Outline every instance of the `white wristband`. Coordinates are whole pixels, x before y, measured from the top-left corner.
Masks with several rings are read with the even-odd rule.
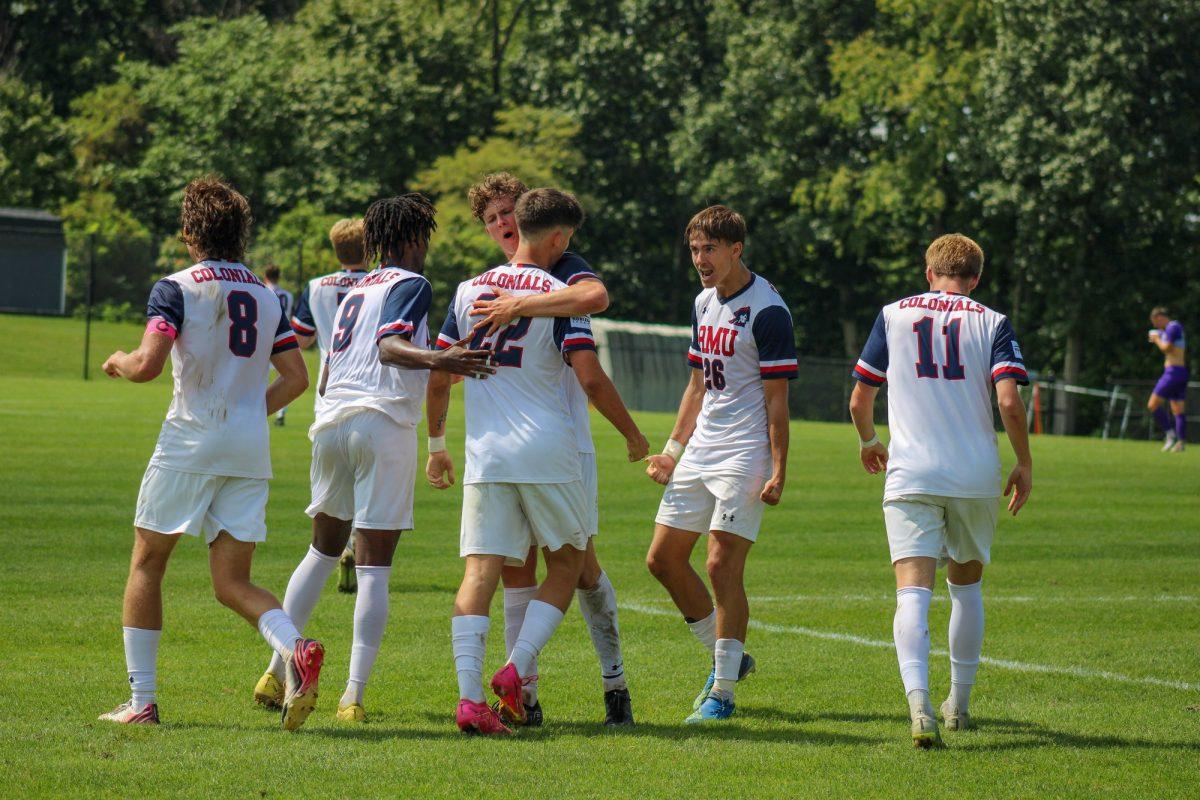
[[[668,439],[663,449],[662,453],[671,457],[674,461],[678,462],[685,449],[684,445],[673,439]]]
[[[879,439],[877,434],[870,439],[866,441],[860,440],[860,449],[864,449],[875,445],[879,443]]]
[[[443,436],[433,437],[428,437],[428,452],[431,453],[446,451],[446,442],[444,434]]]

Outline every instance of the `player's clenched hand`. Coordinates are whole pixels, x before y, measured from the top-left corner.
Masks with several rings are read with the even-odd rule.
[[[638,462],[644,459],[649,451],[649,443],[643,434],[637,430],[636,436],[627,439],[627,445],[628,457],[630,462]]]
[[[646,471],[647,475],[653,480],[658,483],[664,485],[668,484],[676,464],[675,460],[670,456],[664,453],[650,455],[647,460],[649,462]]]
[[[860,449],[860,458],[865,470],[872,475],[886,470],[888,458],[888,452],[886,446],[879,442],[868,447]]]
[[[447,450],[429,454],[427,462],[426,475],[429,484],[435,488],[445,489],[454,484],[454,473],[452,461]]]
[[[760,493],[760,499],[768,505],[777,505],[780,501],[784,485],[784,477],[780,475],[772,475]]]
[[[103,371],[108,375],[115,378],[120,376],[117,366],[117,362],[127,354],[123,351],[118,350],[111,355],[103,364]]]
[[[475,330],[486,327],[486,335],[491,336],[518,317],[517,308],[520,298],[502,289],[494,288],[491,293],[495,294],[496,298],[487,300],[477,299],[472,305],[471,316],[484,316],[485,318],[475,325]]]
[[[1004,496],[1009,497],[1011,491],[1011,497],[1008,504],[1008,509],[1014,517],[1027,501],[1032,487],[1032,467],[1018,464],[1013,468],[1005,487]]]
[[[489,365],[493,354],[491,350],[468,350],[465,346],[471,337],[463,338],[447,349],[436,352],[435,359],[436,369],[462,376],[484,378],[491,374],[495,374],[496,369]]]

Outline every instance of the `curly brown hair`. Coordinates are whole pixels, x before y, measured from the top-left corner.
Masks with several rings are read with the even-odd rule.
[[[189,183],[184,190],[180,215],[181,241],[199,252],[201,258],[237,262],[242,260],[249,235],[252,219],[250,206],[246,198],[230,185],[215,175],[210,174]]]
[[[486,208],[492,201],[509,196],[514,202],[522,195],[528,191],[527,187],[520,179],[508,172],[500,172],[487,175],[478,183],[471,187],[468,193],[468,197],[473,216],[481,222]]]

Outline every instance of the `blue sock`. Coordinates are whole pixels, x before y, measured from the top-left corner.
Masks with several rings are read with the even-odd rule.
[[[1182,442],[1186,442],[1186,414],[1176,414],[1174,418],[1174,428],[1178,441]]]
[[[1156,422],[1162,431],[1167,432],[1173,430],[1173,424],[1167,410],[1164,406],[1160,406],[1153,412],[1154,418]]]

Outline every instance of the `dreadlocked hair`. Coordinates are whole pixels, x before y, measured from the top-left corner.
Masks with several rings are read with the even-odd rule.
[[[414,192],[378,200],[371,204],[363,218],[364,241],[367,260],[382,261],[389,258],[399,259],[407,245],[417,243],[427,244],[437,225],[435,218],[436,209],[430,200],[420,193]]]

